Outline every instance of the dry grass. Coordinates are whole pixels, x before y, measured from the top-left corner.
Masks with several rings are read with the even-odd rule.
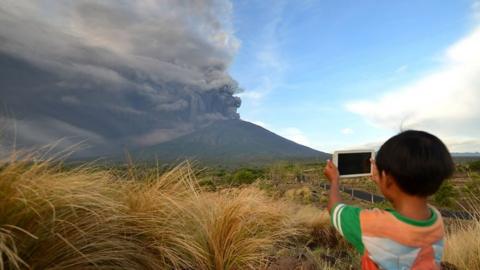
[[[3,162],[0,165],[0,269],[258,269],[267,267],[269,260],[275,253],[275,249],[290,245],[295,238],[306,233],[302,224],[293,218],[295,209],[286,203],[272,200],[257,189],[232,190],[219,193],[205,193],[199,189],[189,164],[185,163],[161,175],[154,170],[143,173],[139,176],[133,169],[123,174],[98,169],[91,165],[71,170],[64,170],[55,162],[36,161],[33,156]]]
[[[203,246],[204,250],[210,250],[208,259],[204,264],[206,269],[244,269],[248,268],[255,269],[263,268],[268,264],[267,255],[273,255],[274,247],[279,248],[290,244],[291,240],[302,231],[290,217],[292,213],[290,208],[285,203],[271,200],[256,189],[244,189],[238,192],[228,192],[219,196],[215,194],[210,194],[198,202],[195,220],[199,223],[197,228],[201,228],[196,237],[196,241]]]
[[[472,194],[468,209],[474,214],[474,219],[470,221],[464,221],[458,220],[449,225],[449,229],[447,233],[445,248],[444,259],[447,262],[451,263],[461,269],[480,269],[480,198],[476,197],[477,195]]]
[[[476,221],[471,224],[458,224],[454,231],[447,236],[445,255],[444,260],[455,265],[460,269],[480,269],[480,222]]]
[[[273,199],[254,187],[235,189],[225,189],[214,193],[202,191],[198,185],[190,165],[186,162],[163,174],[155,169],[136,169],[132,166],[125,173],[97,168],[92,164],[66,171],[59,162],[39,161],[32,155],[0,162],[0,270],[7,269],[198,269],[202,270],[219,269],[354,269],[359,262],[352,249],[330,226],[328,213],[312,206]],[[444,260],[452,263],[462,269],[480,269],[480,220],[454,224],[447,235]]]

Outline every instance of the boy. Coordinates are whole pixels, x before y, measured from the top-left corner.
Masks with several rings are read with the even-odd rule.
[[[356,207],[343,204],[339,193],[339,176],[338,171],[334,164],[329,160],[323,173],[331,183],[328,206],[332,223],[342,236],[356,248],[362,255],[362,269],[439,269],[443,251],[443,244],[444,229],[441,216],[437,209],[427,204],[427,198],[438,190],[443,181],[452,175],[454,168],[454,164],[447,148],[437,137],[426,132],[409,130],[396,135],[383,144],[377,153],[376,159],[372,161],[372,179],[386,199],[392,204],[394,209],[378,210],[380,209],[364,210]]]

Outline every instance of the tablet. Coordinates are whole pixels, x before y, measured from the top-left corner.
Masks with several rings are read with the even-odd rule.
[[[354,177],[371,176],[371,168],[370,159],[374,159],[375,151],[373,150],[347,150],[343,151],[335,151],[333,155],[333,162],[337,167],[339,171],[340,178],[346,178]]]

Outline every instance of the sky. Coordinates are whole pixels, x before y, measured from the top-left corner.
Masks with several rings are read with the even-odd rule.
[[[268,1],[234,0],[232,20],[234,34],[238,42],[238,48],[229,71],[231,75],[239,84],[243,91],[237,94],[243,101],[239,111],[241,119],[253,122],[289,139],[322,151],[331,152],[338,149],[367,148],[377,147],[388,138],[405,129],[418,129],[430,132],[440,137],[453,152],[480,152],[480,43],[480,1],[465,0],[453,1],[325,1],[303,0],[292,1],[282,0]]]
[[[216,121],[240,118],[255,123],[296,142],[325,152],[353,148],[375,148],[391,136],[404,129],[422,129],[439,136],[453,152],[480,152],[480,15],[480,0],[422,1],[206,0],[185,1],[173,0],[41,0],[5,0],[0,2],[0,128],[0,149],[46,145],[60,140],[64,149],[83,141],[89,146],[84,155],[91,156],[119,151],[125,147],[142,148],[165,142],[207,126]]]

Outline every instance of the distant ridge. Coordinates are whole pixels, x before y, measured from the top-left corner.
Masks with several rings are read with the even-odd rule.
[[[460,163],[476,161],[476,160],[480,160],[480,153],[478,152],[454,152],[450,154],[452,155],[452,157],[455,162],[460,162]]]
[[[452,152],[451,155],[455,157],[480,157],[480,152]]]
[[[145,159],[155,158],[161,160],[174,160],[191,159],[211,163],[213,162],[221,164],[263,163],[279,160],[325,160],[331,155],[293,142],[250,122],[239,120],[226,120],[224,121],[218,121],[206,127],[170,141],[149,147],[138,153],[140,158]]]

